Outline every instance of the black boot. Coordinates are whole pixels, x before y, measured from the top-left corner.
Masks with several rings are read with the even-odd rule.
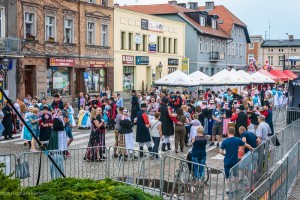
[[[162,147],[161,151],[165,152],[168,151],[164,148],[166,148],[166,144],[164,143],[162,143]]]
[[[170,143],[167,143],[167,147],[168,149],[166,150],[171,150]]]
[[[140,149],[140,157],[143,157],[144,155],[143,151],[143,147],[138,148]]]

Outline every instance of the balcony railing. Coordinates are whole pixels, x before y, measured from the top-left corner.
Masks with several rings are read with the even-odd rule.
[[[0,37],[0,53],[19,53],[21,50],[21,44],[22,40],[18,38],[12,38]]]
[[[211,62],[215,62],[224,60],[224,53],[216,52],[210,52],[210,60]]]

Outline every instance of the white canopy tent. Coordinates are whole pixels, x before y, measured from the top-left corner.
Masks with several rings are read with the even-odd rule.
[[[235,86],[236,85],[246,85],[250,84],[250,81],[247,80],[240,77],[235,70],[233,71],[229,71],[226,69],[224,69],[222,70],[211,77],[202,85],[222,85],[224,86],[229,85]]]
[[[256,81],[252,83],[260,84],[258,83],[262,84],[260,83],[269,84],[273,84],[276,82],[270,78],[259,72],[256,72],[250,75],[250,77],[254,80]]]
[[[243,70],[239,70],[234,72],[240,77],[250,82],[251,83],[253,83],[255,80],[252,79],[250,75],[250,74]]]
[[[200,81],[200,83],[202,83],[209,79],[210,77],[202,72],[200,71],[196,71],[188,75],[190,77],[196,80]]]
[[[175,87],[179,86],[186,87],[192,87],[201,85],[200,81],[194,79],[182,72],[178,70],[174,72],[163,77],[162,78],[155,81],[155,85],[160,86],[166,86]]]

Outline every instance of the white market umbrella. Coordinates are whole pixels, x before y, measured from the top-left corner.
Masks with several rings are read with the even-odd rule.
[[[246,80],[242,78],[237,74],[235,70],[233,71],[229,71],[226,69],[224,69],[214,75],[208,79],[204,85],[234,85],[246,85],[250,84],[250,81]]]
[[[190,77],[196,80],[200,81],[200,83],[202,83],[209,79],[210,77],[202,72],[200,71],[196,71],[188,75]]]
[[[266,84],[272,84],[276,82],[267,76],[259,72],[256,72],[250,75],[252,79],[253,79],[257,82],[252,82],[255,83],[259,84],[257,83],[263,84],[261,83]]]
[[[197,86],[201,85],[200,81],[194,79],[190,77],[181,71],[178,70],[174,72],[163,77],[162,78],[155,81],[155,85],[160,86],[167,86],[178,87],[176,86],[189,87]]]
[[[250,82],[251,84],[253,80],[252,79],[250,75],[250,74],[243,70],[237,70],[239,71],[235,71],[238,76]]]

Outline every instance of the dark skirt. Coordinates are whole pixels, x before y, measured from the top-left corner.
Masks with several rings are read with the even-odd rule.
[[[49,128],[45,127],[41,127],[40,130],[39,140],[42,141],[49,141],[51,134],[51,127]]]
[[[95,160],[103,158],[103,153],[105,153],[105,148],[103,148],[105,145],[105,129],[101,129],[99,130],[92,130],[91,133],[88,145],[88,148],[85,154],[85,159],[91,161],[95,161]],[[97,153],[99,152],[99,157],[97,157]]]

